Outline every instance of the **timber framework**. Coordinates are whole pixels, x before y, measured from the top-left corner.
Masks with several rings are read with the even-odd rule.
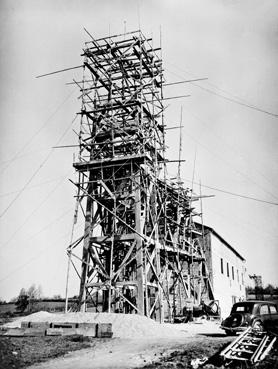
[[[74,266],[80,278],[78,310],[84,311],[89,307],[101,312],[137,313],[161,321],[165,319],[172,320],[174,316],[181,314],[186,300],[190,299],[197,305],[204,299],[214,299],[202,243],[198,240],[201,233],[194,228],[193,218],[196,214],[191,203],[196,200],[190,190],[183,187],[179,178],[173,182],[167,179],[167,166],[169,162],[165,157],[165,133],[163,88],[165,84],[160,47],[154,49],[152,39],[144,36],[140,30],[124,34],[89,40],[83,50],[83,79],[76,82],[82,92],[81,120],[79,138],[79,158],[73,165],[78,173],[77,190],[77,207],[84,217],[84,234],[68,247],[69,260]],[[81,268],[75,264],[81,260]]]

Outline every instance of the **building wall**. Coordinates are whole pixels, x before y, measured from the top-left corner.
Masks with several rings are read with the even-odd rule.
[[[229,315],[232,305],[236,302],[246,299],[245,280],[245,276],[246,270],[244,261],[239,257],[224,243],[215,235],[211,232],[211,255],[212,275],[215,299],[219,300],[219,304],[221,309],[221,317],[224,318]]]
[[[211,241],[211,232],[205,232],[204,236],[202,238],[202,243],[205,254],[206,260],[207,270],[209,275],[208,276],[210,280],[212,286],[213,288],[213,273],[212,260]]]

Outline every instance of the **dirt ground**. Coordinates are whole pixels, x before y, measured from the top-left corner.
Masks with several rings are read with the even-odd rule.
[[[0,369],[25,368],[37,362],[44,361],[64,355],[69,352],[93,346],[92,343],[78,337],[1,337],[0,338]]]
[[[231,339],[226,339],[215,337],[207,337],[207,339],[203,340],[199,338],[187,344],[185,349],[171,353],[168,357],[164,358],[158,362],[143,366],[143,369],[165,369],[176,368],[191,369],[195,367],[191,363],[198,358],[202,359],[206,357],[209,359],[204,364],[199,366],[199,368],[210,369],[222,369],[226,368],[237,369],[235,368],[243,369],[256,367],[258,369],[278,369],[278,342],[269,355],[265,359],[265,360],[255,365],[249,365],[245,363],[235,362],[230,363],[224,362],[222,358],[219,354]]]
[[[130,340],[126,343],[124,339],[81,340],[77,337],[42,337],[38,338],[30,337],[26,338],[4,337],[0,337],[0,369],[21,368],[54,369],[71,368],[142,368],[146,369],[193,368],[191,364],[194,359],[207,357],[209,359],[203,368],[208,369],[224,368],[222,359],[219,357],[219,353],[232,339],[223,335],[216,335],[198,334],[193,338],[188,338],[183,342],[175,340],[171,341],[163,339],[159,343],[152,340],[147,340],[144,342],[141,340]],[[278,368],[278,345],[276,345],[269,356],[255,368],[262,369]],[[244,368],[239,365],[232,364],[229,368]]]
[[[0,369],[12,368],[47,369],[129,369],[142,368],[146,369],[181,368],[187,368],[194,369],[193,360],[206,358],[210,359],[202,366],[206,369],[224,368],[223,362],[218,353],[235,337],[227,337],[216,323],[205,322],[201,324],[193,324],[165,325],[166,331],[171,330],[171,336],[163,336],[141,335],[126,338],[121,336],[110,339],[101,339],[73,337],[0,337]],[[277,343],[270,355],[255,368],[262,369],[278,368],[278,345]],[[242,368],[238,365],[231,365],[230,368]]]

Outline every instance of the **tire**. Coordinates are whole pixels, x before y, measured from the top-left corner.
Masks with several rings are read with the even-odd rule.
[[[258,332],[262,332],[264,331],[264,327],[262,323],[263,322],[256,320],[258,321],[254,321],[252,324],[252,329]]]
[[[241,314],[236,313],[229,316],[229,317],[225,319],[224,323],[227,328],[236,328],[241,326],[243,322],[243,315]]]

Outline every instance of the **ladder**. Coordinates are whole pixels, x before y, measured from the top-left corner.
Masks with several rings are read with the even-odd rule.
[[[266,332],[259,332],[249,327],[224,349],[220,354],[222,356],[226,359],[230,360],[249,361],[253,363],[263,360],[270,351],[273,345],[277,338],[272,336]]]

